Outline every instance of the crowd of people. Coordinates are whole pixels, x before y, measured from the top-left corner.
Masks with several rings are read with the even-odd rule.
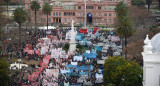
[[[9,55],[9,60],[13,55],[13,50],[15,53],[14,57],[15,56],[17,56],[17,58],[24,58],[27,60],[35,60],[40,62],[40,64],[36,65],[33,63],[29,65],[29,68],[25,68],[23,72],[15,71],[15,73],[11,75],[13,78],[13,85],[16,86],[24,85],[41,86],[80,86],[87,85],[98,86],[103,84],[103,64],[98,64],[97,61],[99,60],[103,60],[103,57],[113,56],[115,55],[114,53],[118,51],[121,53],[120,48],[116,48],[114,47],[120,46],[120,40],[116,41],[112,41],[112,39],[110,39],[110,36],[116,36],[116,34],[114,34],[99,32],[99,35],[93,38],[88,38],[86,33],[82,40],[86,39],[92,43],[92,47],[84,46],[87,50],[81,53],[77,52],[72,52],[68,53],[63,50],[62,48],[64,45],[69,43],[69,40],[65,40],[66,32],[70,30],[71,29],[54,29],[56,30],[51,30],[47,32],[44,30],[39,30],[34,33],[29,32],[29,37],[27,41],[23,43],[22,44],[22,49],[20,53],[19,48],[19,47],[18,43],[13,44],[8,46],[7,50],[10,54]],[[98,45],[98,43],[102,43],[105,45]],[[110,45],[106,48],[105,44]],[[103,40],[108,40],[107,42]],[[76,42],[79,43],[79,41]],[[19,75],[19,77],[16,76]],[[103,38],[105,39],[100,39]],[[92,53],[92,58],[91,56]]]

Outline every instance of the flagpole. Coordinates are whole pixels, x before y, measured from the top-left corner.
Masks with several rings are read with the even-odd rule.
[[[85,1],[85,9],[84,20],[84,26],[86,30],[86,0]]]

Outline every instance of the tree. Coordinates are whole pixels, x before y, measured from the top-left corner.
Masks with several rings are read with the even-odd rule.
[[[118,23],[119,21],[120,23],[123,18],[124,17],[128,15],[127,6],[127,5],[122,2],[121,2],[119,3],[118,3],[115,9],[115,10],[117,14]]]
[[[106,60],[105,61],[104,67],[104,71],[103,75],[104,83],[109,84],[109,83],[116,84],[112,82],[114,81],[112,78],[113,74],[116,72],[116,68],[121,65],[123,65],[127,62],[123,57],[115,56],[114,57],[110,57]]]
[[[160,11],[160,0],[156,0],[158,1],[158,6]]]
[[[7,15],[9,19],[8,7],[8,5],[11,0],[4,0],[7,4]]]
[[[132,5],[140,7],[140,6],[144,6],[144,1],[142,0],[131,0],[131,3]]]
[[[10,86],[11,81],[11,77],[9,75],[9,71],[8,73],[9,69],[9,64],[6,62],[4,62],[0,61],[0,86]]]
[[[20,51],[20,53],[22,49],[21,42],[21,24],[25,22],[27,20],[28,16],[27,12],[24,10],[22,9],[24,8],[16,8],[13,12],[13,20],[17,22],[19,25],[19,39]]]
[[[117,5],[115,9],[117,14],[117,20],[118,18],[116,30],[117,34],[123,38],[124,38],[125,47],[127,47],[127,38],[133,35],[136,31],[136,30],[133,25],[133,23],[130,18],[128,14],[128,10],[126,4],[125,4],[122,2],[121,2],[118,4]],[[127,52],[125,52],[126,57],[127,56]],[[123,47],[123,44],[122,45]]]
[[[42,8],[43,13],[47,15],[47,31],[48,29],[48,16],[52,11],[52,7],[47,3],[45,3]]]
[[[140,65],[135,62],[130,62],[124,59],[123,57],[116,56],[114,57],[110,57],[107,59],[106,60],[104,65],[104,69],[103,78],[106,85],[108,84],[109,86],[109,83],[112,83],[113,86],[115,84],[117,86],[142,86],[142,70],[140,66]]]
[[[85,51],[85,49],[82,45],[78,44],[77,46],[76,44],[76,51],[80,53],[81,53]]]
[[[146,0],[146,4],[148,5],[148,12],[150,8],[151,3],[152,5],[152,0]]]
[[[32,1],[31,4],[31,8],[34,12],[35,16],[35,29],[38,29],[36,27],[37,23],[36,19],[37,17],[36,16],[37,12],[40,8],[40,4],[36,1]]]
[[[68,44],[65,44],[63,48],[66,52],[67,54],[70,44],[66,43]]]
[[[130,17],[133,21],[137,29],[139,28],[143,29],[141,28],[148,28],[152,25],[156,23],[155,19],[156,21],[156,18],[155,17],[151,15],[151,13],[147,11],[145,7],[130,6],[129,5],[128,10]]]

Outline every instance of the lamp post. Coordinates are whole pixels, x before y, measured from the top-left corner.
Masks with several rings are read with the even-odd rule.
[[[85,1],[85,9],[84,20],[84,27],[86,30],[86,0]]]
[[[90,59],[87,60],[88,66],[88,80],[89,78],[89,67]]]

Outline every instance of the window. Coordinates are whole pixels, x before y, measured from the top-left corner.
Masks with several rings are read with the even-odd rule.
[[[59,12],[59,16],[61,16],[61,12]]]
[[[78,6],[78,9],[81,9],[81,6]]]
[[[79,19],[79,23],[81,23],[81,19]]]
[[[64,16],[66,16],[66,12],[64,12]]]
[[[104,16],[107,16],[107,13],[105,13]]]
[[[55,12],[53,12],[53,16],[55,16]]]
[[[51,21],[51,19],[49,17],[48,20],[49,24]]]
[[[70,22],[70,19],[68,19],[68,22]]]
[[[93,9],[93,6],[92,6],[89,8]]]
[[[58,12],[56,12],[56,16],[58,16]]]
[[[101,13],[99,13],[99,16],[101,16]]]
[[[95,18],[95,22],[96,24],[96,20]]]
[[[109,19],[109,23],[111,23],[111,19]]]
[[[98,9],[101,9],[101,6],[98,6]]]
[[[104,22],[107,23],[107,19],[104,19]]]
[[[86,6],[86,9],[93,9],[93,6]]]
[[[73,12],[73,16],[75,16],[75,12]]]
[[[109,13],[109,17],[110,16],[113,14]]]
[[[70,13],[69,11],[69,15],[70,17]]]
[[[66,22],[66,18],[64,18],[64,22]]]
[[[101,23],[101,19],[99,19],[99,23]]]
[[[79,13],[79,16],[81,16],[81,13]]]
[[[28,5],[28,8],[30,8],[30,5]]]

